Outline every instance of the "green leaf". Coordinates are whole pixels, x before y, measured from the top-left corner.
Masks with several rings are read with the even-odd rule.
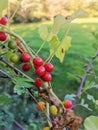
[[[54,19],[54,21],[51,32],[54,34],[57,34],[60,28],[66,23],[67,23],[67,21],[64,16],[60,15],[57,15]]]
[[[47,41],[50,41],[54,35],[57,35],[61,27],[66,23],[67,25],[67,21],[64,16],[60,15],[57,15],[54,19],[54,21],[51,31],[48,36]]]
[[[76,95],[74,94],[67,94],[66,96],[65,94],[64,100],[71,100],[71,101],[75,99]]]
[[[86,129],[87,130],[98,130],[98,117],[94,116],[90,116],[86,118],[84,122],[84,126]]]
[[[79,82],[80,82],[79,76],[78,78],[77,76],[73,74],[68,72],[67,75],[68,78],[75,81],[75,80]]]
[[[93,102],[94,103],[97,101],[93,98],[95,97],[89,94],[87,94],[87,99]]]
[[[18,95],[20,95],[24,93],[25,92],[24,88],[25,87],[20,84],[16,84],[14,87],[14,91],[17,92]]]
[[[42,25],[39,27],[39,31],[38,29],[40,37],[44,40],[46,40],[49,32],[48,33],[48,29],[46,25]]]
[[[19,77],[14,77],[14,79],[17,83],[24,82],[32,82],[32,80],[30,79],[25,78],[21,77],[23,78]]]
[[[8,0],[0,0],[0,18],[2,15],[2,11],[6,8],[8,4]]]
[[[7,94],[0,94],[0,106],[4,106],[10,104],[12,101],[11,97]]]
[[[62,40],[60,45],[55,54],[56,56],[60,61],[61,62],[63,62],[65,54],[65,53],[69,48],[71,45],[71,37],[69,36],[65,36]]]
[[[18,94],[20,95],[25,92],[25,88],[31,88],[32,86],[31,81],[32,83],[32,80],[25,78],[21,77],[23,78],[18,77],[14,77],[14,81],[17,82],[14,84],[16,84],[14,88],[14,89],[17,93]]]

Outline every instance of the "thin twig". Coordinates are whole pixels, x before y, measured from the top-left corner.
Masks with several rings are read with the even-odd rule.
[[[7,65],[8,67],[12,68],[15,72],[20,74],[25,77],[31,80],[33,81],[31,82],[34,82],[32,78],[31,78],[27,75],[25,74],[17,68],[7,62],[1,57],[0,56],[0,61]]]
[[[34,97],[30,89],[28,87],[27,89],[30,96],[31,96],[35,103],[38,103],[37,99]]]
[[[0,75],[0,78],[9,78],[9,77],[4,75]]]
[[[28,87],[27,89],[30,96],[31,96],[35,103],[39,103],[38,102],[34,96],[33,95],[30,89]],[[5,75],[1,75],[0,78],[11,78],[9,75],[0,69],[0,72],[4,74]]]
[[[22,130],[24,130],[23,126],[15,120],[13,121],[16,126],[17,126]]]
[[[98,51],[94,57],[92,57],[92,58],[89,62],[86,68],[85,74],[83,76],[81,80],[81,81],[80,85],[76,94],[76,97],[74,101],[73,102],[73,107],[76,103],[78,98],[81,94],[82,89],[87,76],[89,71],[91,67],[91,66],[98,55]]]

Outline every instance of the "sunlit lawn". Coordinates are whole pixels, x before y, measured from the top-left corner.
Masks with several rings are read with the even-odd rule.
[[[87,58],[91,58],[95,53],[95,51],[92,46],[92,45],[95,41],[94,36],[93,38],[92,32],[98,30],[98,19],[82,19],[77,20],[73,23],[70,31],[69,34],[72,38],[72,45],[68,52],[67,52],[63,63],[61,64],[58,59],[54,58],[52,61],[53,64],[54,62],[55,69],[53,73],[53,82],[52,82],[54,89],[58,95],[59,96],[63,98],[65,94],[66,93],[70,93],[74,92],[78,89],[79,83],[74,79],[68,77],[68,73],[76,74],[74,75],[80,74],[79,69],[77,72],[78,67],[76,66],[84,67],[84,66],[87,62]],[[38,26],[42,23],[38,23],[34,24],[27,24],[13,25],[13,30],[22,36],[30,46],[30,47],[36,51],[37,51],[39,47],[42,43],[43,42],[40,38],[38,32]],[[46,58],[48,54],[48,50],[47,46],[44,46],[43,50],[38,54],[44,58]],[[50,25],[52,24],[48,22],[46,24]],[[95,68],[97,68],[97,62],[95,65]],[[61,30],[63,31],[59,34],[61,35],[64,30]],[[85,61],[86,63],[83,62]],[[96,70],[98,73],[97,69]],[[83,73],[82,71],[81,73]]]

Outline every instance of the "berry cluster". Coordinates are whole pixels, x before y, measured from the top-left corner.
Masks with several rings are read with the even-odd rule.
[[[0,24],[4,26],[7,25],[8,20],[7,17],[3,16],[2,18],[1,16],[0,23]],[[7,34],[4,32],[0,32],[0,41],[2,41],[2,42],[7,40]]]
[[[23,49],[20,45],[19,41],[15,41],[14,39],[10,39],[9,41],[8,39],[8,48],[12,49],[13,50],[18,48],[18,50],[21,54],[22,52],[23,54],[22,53],[21,58],[24,63],[25,61],[26,63],[23,64],[22,69],[22,70],[26,72],[30,70],[30,65],[26,62],[29,62],[30,60],[30,55],[28,53],[23,53],[23,50]],[[19,62],[20,58],[20,55],[15,53],[13,53],[13,54],[10,58],[11,62],[15,63]],[[0,41],[2,42],[6,41],[8,36],[7,35],[5,32],[0,32]],[[4,26],[7,25],[8,21],[7,17],[3,16],[0,20],[0,24]]]
[[[46,82],[50,82],[52,79],[52,77],[50,73],[54,70],[54,66],[50,63],[45,63],[45,65],[43,59],[39,57],[35,57],[33,60],[33,63],[35,68],[35,72],[38,77],[39,75],[39,78],[36,78],[35,83],[34,83],[37,88],[38,88],[42,87],[43,83],[42,81]]]

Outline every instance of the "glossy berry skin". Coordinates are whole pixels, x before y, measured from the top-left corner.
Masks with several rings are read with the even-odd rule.
[[[0,32],[0,41],[6,41],[7,37],[7,34],[4,32]]]
[[[45,103],[43,101],[39,101],[36,106],[36,109],[39,111],[41,111],[45,110],[46,106],[45,108]]]
[[[43,66],[39,66],[36,70],[36,75],[39,76],[43,76],[45,73],[45,68]]]
[[[47,72],[52,72],[54,70],[54,66],[50,63],[46,63],[44,66]]]
[[[47,82],[50,82],[52,79],[52,77],[50,73],[46,72],[43,76],[42,79]]]
[[[8,21],[7,17],[3,16],[0,20],[0,24],[5,25],[6,25]]]
[[[34,81],[34,85],[38,88],[42,87],[43,85],[43,83],[41,79],[40,78],[36,78],[35,83]]]
[[[30,65],[27,63],[26,63],[22,65],[22,70],[26,72],[30,70]]]
[[[25,62],[29,62],[30,60],[30,55],[27,53],[23,53],[21,57],[22,61]]]
[[[42,66],[43,65],[43,61],[42,58],[38,57],[36,57],[33,59],[33,63],[35,67],[38,66]]]
[[[64,106],[66,109],[70,109],[71,108],[73,104],[72,105],[72,101],[68,100],[65,100],[64,102]]]

